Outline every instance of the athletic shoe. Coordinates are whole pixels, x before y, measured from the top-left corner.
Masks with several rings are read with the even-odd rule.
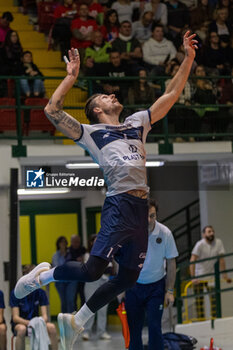
[[[111,339],[111,335],[106,332],[104,332],[100,337],[100,339],[105,340],[110,340]]]
[[[82,335],[82,339],[85,341],[87,341],[91,338],[90,337],[88,332],[84,332]]]
[[[31,293],[35,290],[40,288],[41,286],[39,278],[39,276],[42,272],[47,271],[51,268],[50,264],[46,262],[43,262],[38,265],[31,271],[27,274],[21,277],[18,281],[15,287],[14,292],[16,298],[21,299]]]
[[[73,350],[73,347],[76,341],[78,336],[84,329],[85,328],[81,327],[80,328],[76,325],[74,315],[65,313],[66,314],[59,313],[58,316],[58,324],[60,333],[60,337],[62,350]]]

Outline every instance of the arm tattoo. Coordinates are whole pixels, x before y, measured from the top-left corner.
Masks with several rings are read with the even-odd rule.
[[[80,123],[77,120],[61,109],[63,105],[63,102],[64,98],[62,97],[61,99],[56,102],[55,108],[52,108],[49,112],[45,110],[45,114],[46,116],[58,130],[62,132],[71,138],[78,138],[81,136],[81,132],[82,132]],[[52,102],[51,103],[49,102],[51,106]]]

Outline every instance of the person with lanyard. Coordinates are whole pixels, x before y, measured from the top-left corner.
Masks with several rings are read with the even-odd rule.
[[[149,337],[148,350],[163,350],[164,348],[161,327],[161,323],[164,301],[166,306],[172,306],[174,302],[173,290],[176,277],[176,263],[175,259],[178,255],[178,253],[172,233],[166,226],[157,221],[158,206],[154,199],[149,199],[148,229],[149,233],[148,248],[144,264],[136,284],[130,289],[126,291],[125,299],[125,303],[130,333],[130,343],[129,350],[143,350],[142,335],[142,330],[144,325],[145,313],[147,314]]]
[[[147,185],[145,144],[147,135],[151,129],[151,125],[164,117],[179,97],[189,76],[195,55],[196,45],[195,35],[188,31],[184,36],[185,58],[177,73],[168,86],[164,94],[152,104],[149,109],[135,113],[126,118],[123,124],[119,120],[123,107],[114,95],[98,94],[92,95],[87,101],[85,108],[85,113],[91,124],[82,124],[66,112],[62,110],[65,97],[76,81],[79,73],[80,61],[78,51],[73,48],[69,51],[69,59],[65,57],[67,65],[67,75],[55,91],[45,109],[46,116],[59,130],[89,152],[93,160],[98,163],[103,171],[108,189],[101,216],[101,227],[87,262],[71,261],[51,269],[50,263],[45,262],[41,263],[27,275],[20,278],[15,287],[15,296],[21,299],[35,290],[54,281],[74,280],[84,282],[91,282],[97,280],[101,277],[110,261],[114,258],[119,262],[119,270],[117,275],[97,289],[76,314],[58,314],[58,321],[63,349],[73,349],[77,338],[87,321],[101,308],[121,293],[134,285],[137,280],[145,259],[148,239],[147,227],[148,223],[148,209],[147,198],[149,190]]]

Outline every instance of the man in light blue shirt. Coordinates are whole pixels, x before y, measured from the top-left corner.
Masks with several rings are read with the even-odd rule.
[[[148,219],[149,223],[149,233],[148,248],[145,261],[136,284],[133,288],[129,289],[126,293],[126,304],[125,302],[130,332],[130,343],[129,350],[143,350],[142,333],[145,311],[147,314],[149,337],[148,350],[164,350],[161,328],[161,321],[164,301],[166,305],[172,305],[174,301],[173,291],[176,275],[176,264],[175,259],[178,255],[178,253],[172,233],[167,227],[156,221],[157,213],[157,204],[152,198],[149,202],[149,215]]]

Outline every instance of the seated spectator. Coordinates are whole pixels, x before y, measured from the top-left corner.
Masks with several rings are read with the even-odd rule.
[[[168,38],[173,41],[173,42],[177,49],[182,43],[182,37],[181,33],[186,29],[188,28],[189,24],[189,14],[187,6],[181,2],[177,0],[168,0],[166,3],[168,14],[168,20],[167,24],[168,30]]]
[[[8,75],[16,75],[16,76],[21,74],[21,58],[23,51],[19,38],[18,33],[15,31],[10,31],[12,30],[8,31],[6,36],[3,48],[3,52],[5,63],[6,69],[5,74]]]
[[[119,80],[115,79],[111,81],[107,80],[103,81],[98,84],[94,85],[94,93],[116,94],[115,95],[121,103],[124,101],[127,96],[128,87],[130,82],[120,79],[124,77],[132,75],[132,70],[130,65],[126,61],[122,60],[119,52],[113,49],[110,53],[110,62],[105,64],[95,64],[92,69],[89,69],[88,75],[92,75],[108,77],[112,77],[116,78],[119,77]]]
[[[120,24],[119,23],[117,11],[111,9],[106,12],[105,17],[104,25],[101,29],[102,32],[104,37],[108,42],[112,42],[113,41],[118,37]]]
[[[133,83],[133,86],[129,88],[128,95],[128,102],[130,105],[139,104],[150,104],[154,103],[155,99],[155,92],[154,88],[150,87],[146,79],[147,77],[147,73],[145,69],[141,69],[138,74],[141,79],[138,80]]]
[[[66,260],[67,250],[68,243],[66,238],[64,236],[60,236],[57,240],[56,243],[56,247],[57,249],[52,258],[52,266],[54,267],[59,266],[64,264]],[[61,304],[61,312],[63,313],[68,313],[67,306],[70,296],[69,293],[69,289],[67,288],[69,284],[68,282],[58,282],[60,283],[55,282],[55,286],[58,292],[60,298]]]
[[[11,29],[9,25],[13,20],[14,19],[12,14],[10,13],[12,12],[4,12],[0,18],[0,46],[2,46],[4,42],[8,31],[12,30]]]
[[[139,1],[121,0],[116,0],[112,5],[112,9],[116,10],[117,11],[120,24],[124,21],[127,21],[132,22],[133,18],[133,13],[135,9],[139,9],[140,7],[140,3]]]
[[[105,43],[103,39],[103,36],[100,31],[96,31],[92,33],[92,46],[85,49],[85,55],[84,59],[85,65],[86,67],[91,68],[93,67],[94,63],[104,63],[109,62],[109,51],[111,48],[111,44],[107,42]]]
[[[231,71],[231,67],[233,67],[233,48],[230,47],[230,37],[227,35],[221,35],[220,38],[220,48],[222,52],[224,58],[223,62],[224,66],[224,69],[223,74],[229,75]]]
[[[79,8],[78,14],[78,18],[73,20],[72,23],[71,28],[72,32],[71,47],[78,48],[79,50],[80,57],[82,63],[85,52],[86,48],[91,46],[92,42],[91,43],[91,38],[92,32],[98,29],[98,26],[95,20],[89,17],[88,13],[89,11],[88,6],[85,4],[81,4]]]
[[[77,303],[76,303],[78,293],[80,296],[81,302],[81,306],[85,303],[84,288],[84,284],[83,282],[71,281],[72,282],[68,282],[68,287],[67,287],[69,290],[68,294],[69,296],[69,300],[67,304],[68,313],[71,313],[77,310]],[[79,235],[75,234],[71,236],[71,243],[69,248],[68,249],[66,257],[66,262],[71,261],[76,261],[83,262],[84,256],[86,252],[86,248],[85,247],[81,245],[81,239]]]
[[[218,8],[219,6],[219,8],[224,7],[226,7],[228,10],[228,22],[232,24],[233,22],[233,1],[229,0],[219,0]]]
[[[200,131],[200,123],[199,119],[193,110],[179,107],[180,108],[173,108],[169,111],[168,118],[169,122],[174,123],[174,129],[175,133],[192,133],[190,132],[196,133]],[[180,105],[189,106],[191,105],[191,87],[189,81],[187,81],[184,88],[177,101],[176,104]],[[165,86],[166,88],[179,69],[180,65],[178,64],[173,64],[171,71],[171,77],[165,81]],[[190,141],[193,141],[193,138],[190,138]]]
[[[107,323],[107,311],[108,305],[107,305],[98,310],[96,314],[96,332],[99,339],[106,340],[110,340],[111,336],[107,333],[106,329]],[[85,285],[85,289],[84,289],[86,301],[90,298],[98,288],[108,281],[109,277],[113,273],[112,268],[112,263],[110,263],[106,269],[105,273],[97,280],[93,282],[87,283]],[[89,340],[91,336],[93,331],[93,327],[95,319],[95,315],[93,315],[88,321],[85,325],[85,329],[82,335],[83,340]],[[87,262],[88,259],[95,240],[97,236],[96,234],[93,234],[88,241],[88,251],[84,257],[84,262]]]
[[[135,38],[142,44],[151,37],[152,31],[153,13],[150,11],[148,11],[144,13],[142,17],[139,21],[133,22],[132,29],[133,37]]]
[[[207,104],[216,104],[218,99],[217,96],[218,91],[216,87],[210,80],[204,79],[195,79],[193,83],[193,92],[194,90],[193,98],[193,102],[198,105]],[[201,123],[202,121],[202,132],[210,132],[212,133],[217,131],[219,123],[218,124],[219,118],[219,110],[217,106],[214,107],[195,108],[195,112],[202,118]],[[198,65],[194,73],[198,77],[205,77],[206,75],[205,67],[202,65]]]
[[[151,73],[151,75],[163,75],[165,71],[165,63],[175,58],[177,52],[172,42],[164,37],[164,33],[163,26],[159,24],[155,24],[154,29],[153,27],[152,37],[144,43],[143,48],[143,59]]]
[[[12,317],[11,319],[12,331],[16,338],[15,346],[15,350],[25,350],[25,337],[28,333],[28,326],[32,318],[39,316],[39,305],[40,309],[41,315],[45,322],[47,327],[48,334],[50,338],[52,350],[58,350],[58,342],[57,337],[56,328],[54,324],[48,322],[47,305],[49,304],[48,299],[44,290],[38,289],[22,299],[17,299],[14,294],[14,289],[11,293],[10,298],[10,305],[12,309]],[[28,273],[35,267],[30,265],[25,265],[23,269],[23,275]]]
[[[207,45],[203,47],[201,56],[199,62],[203,64],[207,69],[207,73],[212,73],[217,75],[221,74],[224,69],[224,56],[219,44],[219,37],[217,33],[213,31],[211,33],[210,31],[208,42],[207,40]]]
[[[27,97],[43,97],[45,92],[44,84],[42,79],[35,79],[31,80],[25,79],[21,79],[20,81],[21,87],[23,94]],[[21,75],[32,77],[43,76],[43,75],[38,68],[36,64],[34,64],[33,59],[32,53],[29,51],[24,51],[22,57],[22,71]]]
[[[102,5],[98,2],[95,0],[88,0],[87,5],[88,3],[89,12],[89,16],[96,20],[96,21],[99,25],[103,25],[104,19],[104,9]]]
[[[222,118],[221,126],[224,133],[226,131],[230,121],[230,118],[233,122],[232,116],[233,118],[233,79],[231,78],[221,78],[219,82],[218,83],[218,89],[220,92],[219,101],[218,99],[219,104],[224,104],[230,106],[228,107],[224,107],[220,109],[221,114]],[[231,71],[230,70],[230,74],[233,78],[233,67]]]
[[[151,11],[153,14],[153,20],[157,23],[162,24],[165,28],[167,24],[167,8],[166,4],[160,2],[160,0],[151,0],[151,1],[146,3],[144,8],[144,12]]]
[[[77,13],[77,7],[73,0],[64,0],[64,1],[63,5],[58,5],[55,10],[54,15],[54,19],[55,21],[52,36],[56,44],[57,42],[60,46],[61,54],[61,58],[63,61],[63,56],[68,54],[67,53],[70,48],[70,41],[72,36],[70,28],[72,20],[76,17]]]
[[[208,33],[208,29],[213,17],[213,9],[208,2],[208,0],[198,0],[198,6],[193,9],[190,13],[190,26],[195,33],[200,37],[203,42],[205,41]]]
[[[228,18],[229,15],[228,10],[226,7],[221,7],[223,8],[218,8],[216,11],[216,20],[210,23],[209,30],[209,32],[216,32],[219,36],[224,35],[229,35],[230,37],[232,30],[232,23],[229,23]]]
[[[5,305],[4,300],[4,296],[2,291],[0,291],[0,350],[6,350],[6,343],[7,345],[6,334],[7,328],[5,323],[4,314]]]
[[[121,59],[126,61],[129,63],[134,65],[136,70],[138,65],[140,65],[142,57],[142,51],[140,42],[135,38],[133,38],[132,31],[132,26],[130,22],[128,21],[123,21],[120,26],[119,34],[119,38],[115,39],[112,45],[113,50],[120,52],[121,56]]]

